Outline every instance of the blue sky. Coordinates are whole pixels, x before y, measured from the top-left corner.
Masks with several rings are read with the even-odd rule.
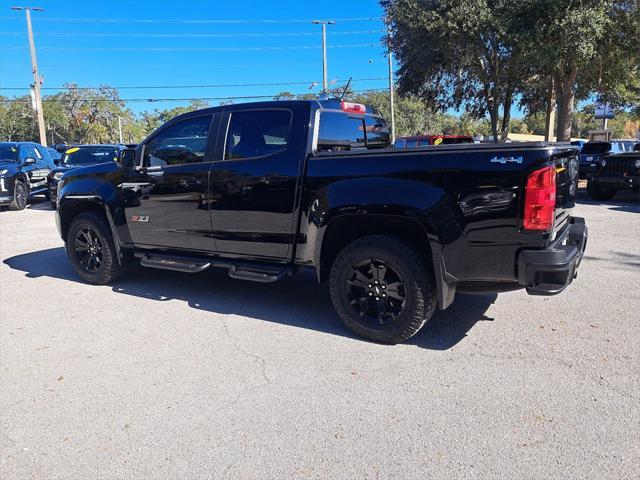
[[[380,42],[384,25],[380,19],[383,10],[375,0],[314,2],[294,1],[263,2],[242,0],[164,2],[144,0],[134,2],[116,1],[71,1],[29,0],[26,5],[42,7],[45,11],[32,13],[39,67],[45,79],[44,88],[57,87],[68,81],[83,86],[109,85],[122,87],[302,82],[298,85],[238,86],[195,88],[152,88],[120,89],[121,97],[134,99],[241,96],[246,95],[271,95],[286,90],[296,93],[318,92],[320,87],[309,90],[311,81],[322,82],[320,26],[309,23],[313,19],[336,19],[337,23],[328,27],[328,79],[375,79],[353,81],[356,90],[387,87],[387,67],[385,53]],[[21,0],[0,0],[0,92],[4,95],[25,95],[32,78],[24,13],[10,10],[11,5],[22,5]],[[134,111],[169,107],[187,102],[137,102],[128,103]],[[7,90],[18,86],[23,90]],[[43,94],[54,92],[43,89]]]

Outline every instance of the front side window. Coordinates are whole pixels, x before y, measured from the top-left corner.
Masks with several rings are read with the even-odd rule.
[[[412,148],[417,146],[418,140],[416,139],[408,139],[406,145],[407,148]]]
[[[264,156],[283,151],[287,148],[290,133],[291,121],[291,112],[284,110],[266,110],[262,111],[232,112],[226,138],[224,160],[236,160]]]
[[[166,166],[200,162],[204,162],[209,129],[212,118],[210,114],[180,121],[162,131],[151,139],[144,147],[144,166]]]

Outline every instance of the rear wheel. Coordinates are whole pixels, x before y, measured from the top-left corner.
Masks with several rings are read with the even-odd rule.
[[[123,272],[123,267],[118,261],[114,242],[108,225],[104,217],[96,212],[85,212],[74,218],[67,233],[66,248],[68,256],[77,274],[85,281],[92,284],[107,284],[119,278]]]
[[[397,237],[382,235],[373,235],[356,240],[344,249],[337,257],[332,267],[330,279],[331,298],[336,311],[347,327],[360,336],[379,342],[395,344],[406,340],[416,334],[429,319],[435,308],[435,297],[431,279],[431,273],[424,258],[410,245]]]
[[[27,207],[28,197],[28,191],[25,183],[19,180],[16,180],[14,186],[14,194],[13,199],[9,206],[9,210],[22,210]]]
[[[616,195],[617,191],[616,189],[609,187],[605,187],[596,184],[590,180],[587,185],[587,191],[590,197],[595,200],[610,200]]]

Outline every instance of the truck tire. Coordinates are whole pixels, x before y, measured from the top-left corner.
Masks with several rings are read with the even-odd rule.
[[[418,332],[431,317],[435,309],[436,302],[431,273],[428,263],[411,245],[397,237],[384,235],[371,235],[354,241],[341,251],[332,266],[330,277],[330,293],[335,310],[348,328],[358,335],[377,342],[394,344],[407,340]]]
[[[121,276],[124,269],[117,259],[117,253],[109,226],[103,215],[97,212],[86,212],[80,214],[73,219],[68,231],[65,244],[68,257],[77,274],[85,281],[92,284],[103,285],[112,282]]]
[[[28,190],[26,184],[20,180],[16,180],[14,186],[14,190],[13,199],[10,204],[9,209],[14,211],[18,210],[22,210],[26,208],[28,201]]]
[[[587,191],[590,197],[594,200],[599,200],[604,201],[612,199],[616,195],[617,191],[616,189],[608,187],[603,187],[596,184],[591,181],[589,181],[587,185]]]

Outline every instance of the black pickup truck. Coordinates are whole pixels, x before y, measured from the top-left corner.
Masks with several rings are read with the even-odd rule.
[[[383,119],[361,105],[333,100],[268,102],[222,106],[189,113],[170,120],[134,149],[123,150],[117,162],[75,169],[65,174],[59,185],[57,224],[71,262],[80,277],[93,284],[112,283],[134,259],[146,267],[193,273],[220,266],[233,278],[272,283],[305,267],[314,269],[319,281],[329,281],[332,300],[339,317],[357,334],[379,342],[398,343],[418,332],[437,308],[445,309],[453,302],[456,291],[497,292],[526,288],[529,294],[551,295],[559,293],[574,279],[586,245],[587,231],[583,218],[572,217],[579,171],[576,151],[542,144],[478,145],[444,145],[402,150],[390,148],[389,132]]]

